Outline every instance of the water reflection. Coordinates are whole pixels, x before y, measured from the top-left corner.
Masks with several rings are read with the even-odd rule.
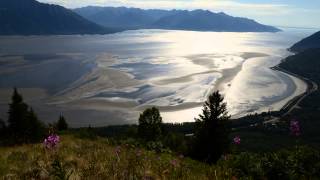
[[[77,119],[73,123],[76,127],[79,120],[82,125],[91,118],[86,115],[88,110],[104,114],[116,120],[110,124],[136,122],[138,113],[145,108],[152,106],[156,106],[160,108],[165,121],[174,122],[193,121],[201,109],[201,104],[213,90],[221,90],[225,96],[230,113],[237,116],[252,112],[278,108],[292,97],[304,91],[305,86],[302,82],[282,73],[272,71],[268,68],[275,65],[284,57],[290,54],[286,49],[292,44],[305,36],[312,33],[311,31],[286,31],[279,33],[238,33],[149,30],[137,30],[102,36],[98,35],[89,36],[40,36],[18,37],[0,37],[0,60],[3,65],[1,68],[0,87],[4,89],[14,86],[22,88],[37,88],[46,89],[50,94],[40,101],[34,102],[35,106],[42,108],[41,104],[55,104],[46,113],[52,108],[61,107],[63,111],[77,110],[77,114],[69,113],[70,118]],[[105,124],[105,118],[95,117],[94,123],[90,120],[90,124]],[[14,56],[16,64],[12,69],[12,61],[7,55]],[[67,63],[69,69],[63,69]],[[55,74],[59,74],[58,78],[53,78]],[[85,109],[86,114],[80,112]]]

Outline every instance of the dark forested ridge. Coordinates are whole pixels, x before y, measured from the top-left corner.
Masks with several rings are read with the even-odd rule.
[[[241,32],[277,32],[281,30],[274,27],[261,24],[253,20],[245,18],[233,17],[223,13],[215,13],[205,10],[196,10],[192,11],[182,10],[145,10],[136,8],[114,7],[96,7],[91,6],[87,7],[74,9],[75,12],[88,19],[96,23],[106,27],[125,29],[152,29],[150,28],[159,29],[182,30],[211,31]]]
[[[317,49],[315,48],[311,49],[309,49],[295,55],[289,57],[284,61],[280,64],[280,67],[284,68],[289,71],[300,75],[307,78],[311,79],[316,82],[320,84],[320,48]],[[320,40],[319,38],[319,42],[320,44]]]
[[[312,145],[319,146],[318,142],[320,142],[320,136],[318,128],[320,125],[320,103],[320,93],[319,89],[320,79],[320,31],[304,39],[291,47],[291,50],[297,52],[297,54],[290,56],[283,61],[279,66],[279,67],[303,77],[307,80],[313,82],[313,88],[315,91],[310,94],[299,103],[299,108],[294,109],[290,114],[288,118],[294,118],[300,120],[302,128],[304,129],[303,137]]]
[[[290,49],[291,50],[295,52],[301,52],[308,49],[315,48],[320,48],[320,31],[308,37],[293,45]]]
[[[0,0],[0,35],[46,35],[57,34],[61,35],[68,34],[101,34],[114,32],[114,31],[98,25],[85,19],[72,11],[65,8],[61,6],[55,5],[51,5],[38,2],[34,0]]]

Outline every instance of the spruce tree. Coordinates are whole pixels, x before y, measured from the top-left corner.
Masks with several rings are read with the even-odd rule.
[[[10,135],[11,139],[11,143],[26,143],[39,141],[43,136],[45,132],[44,130],[44,126],[38,119],[32,108],[30,108],[27,104],[23,102],[23,98],[18,92],[16,88],[14,88],[14,91],[11,100],[13,101],[9,104],[8,119],[8,135]]]
[[[195,132],[195,136],[192,155],[195,158],[204,161],[208,163],[215,163],[221,156],[224,152],[228,150],[229,142],[229,130],[228,121],[230,118],[227,111],[226,103],[223,103],[224,99],[220,93],[216,91],[208,97],[207,101],[204,104],[202,112],[196,120]]]
[[[39,120],[36,114],[32,108],[31,107],[28,113],[28,119],[27,117],[28,123],[28,127],[30,131],[29,132],[28,141],[31,142],[36,142],[40,140],[44,137],[45,133],[45,127],[43,123]]]
[[[14,91],[11,99],[12,101],[9,105],[8,118],[8,122],[9,132],[11,137],[14,142],[14,143],[18,143],[25,142],[27,134],[26,128],[28,124],[27,122],[28,114],[28,105],[23,102],[23,98],[22,97],[18,92],[16,88],[14,88]]]
[[[158,140],[162,133],[162,118],[158,109],[154,107],[147,109],[141,114],[140,115],[139,120],[138,133],[139,137],[147,141],[153,141]]]
[[[0,121],[0,141],[4,140],[5,137],[6,139],[6,124],[1,118]],[[0,143],[1,145],[1,141]]]
[[[68,125],[63,115],[60,115],[59,119],[56,125],[57,130],[60,131],[67,130],[68,129]]]
[[[6,124],[1,118],[0,121],[0,130],[6,129]]]

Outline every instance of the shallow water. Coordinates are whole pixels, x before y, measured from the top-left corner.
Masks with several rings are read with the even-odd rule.
[[[220,89],[224,95],[231,115],[240,116],[247,113],[278,109],[293,96],[303,92],[305,88],[304,84],[282,73],[273,71],[269,68],[279,63],[282,59],[290,54],[286,49],[296,42],[312,33],[312,30],[292,29],[287,29],[283,32],[277,33],[241,33],[207,32],[153,30],[137,30],[108,35],[62,36],[52,36],[0,37],[0,88],[7,88],[15,86],[21,88],[37,88],[46,89],[50,95],[40,101],[32,102],[40,109],[42,104],[48,105],[48,110],[61,107],[62,111],[76,110],[77,114],[67,113],[74,126],[83,126],[84,124],[99,125],[130,123],[136,123],[138,112],[149,106],[157,106],[161,109],[165,122],[176,122],[191,121],[201,111],[201,104],[212,90]],[[80,110],[86,111],[90,110],[97,111],[102,114],[93,121],[88,121],[89,116],[81,116]],[[104,115],[116,120],[106,122]],[[45,115],[39,115],[46,119]]]

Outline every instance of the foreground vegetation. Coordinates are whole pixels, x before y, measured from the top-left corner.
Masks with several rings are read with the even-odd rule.
[[[210,165],[197,161],[193,160],[182,155],[168,152],[164,153],[159,153],[153,150],[148,150],[132,144],[126,143],[116,144],[108,139],[104,138],[89,139],[76,137],[73,135],[62,135],[58,146],[52,149],[45,148],[42,144],[24,145],[13,147],[0,148],[0,176],[6,179],[285,179],[315,179],[320,176],[320,152],[314,149],[298,146],[293,149],[284,150],[276,152],[262,153],[256,153],[238,152],[235,147],[234,151],[221,157],[219,161],[214,165]]]
[[[26,129],[22,126],[32,127],[34,122],[37,124],[41,123],[23,101],[16,89],[13,94],[11,107],[9,113],[9,125],[4,124],[1,132],[5,134],[0,139],[7,146],[0,149],[0,176],[6,179],[312,179],[320,176],[320,153],[318,149],[303,146],[299,121],[293,120],[287,122],[283,121],[276,128],[268,129],[268,126],[257,126],[241,128],[231,128],[239,127],[239,123],[230,123],[223,97],[218,92],[214,92],[204,104],[203,111],[195,123],[177,124],[163,124],[160,112],[155,108],[145,110],[140,116],[138,125],[97,128],[68,129],[68,125],[64,117],[60,116],[57,124],[46,126],[35,126],[38,130]],[[266,143],[264,138],[247,136],[242,133],[255,134],[265,131],[271,134],[275,130],[279,131],[277,135],[292,144],[276,151],[256,151],[252,147],[261,150],[262,144],[274,150],[270,143]],[[17,139],[6,138],[13,134]],[[245,119],[240,125],[247,124]],[[33,117],[34,121],[30,121],[30,117]],[[275,136],[267,136],[269,139]],[[250,143],[251,139],[256,141]],[[61,136],[56,135],[57,131]]]

